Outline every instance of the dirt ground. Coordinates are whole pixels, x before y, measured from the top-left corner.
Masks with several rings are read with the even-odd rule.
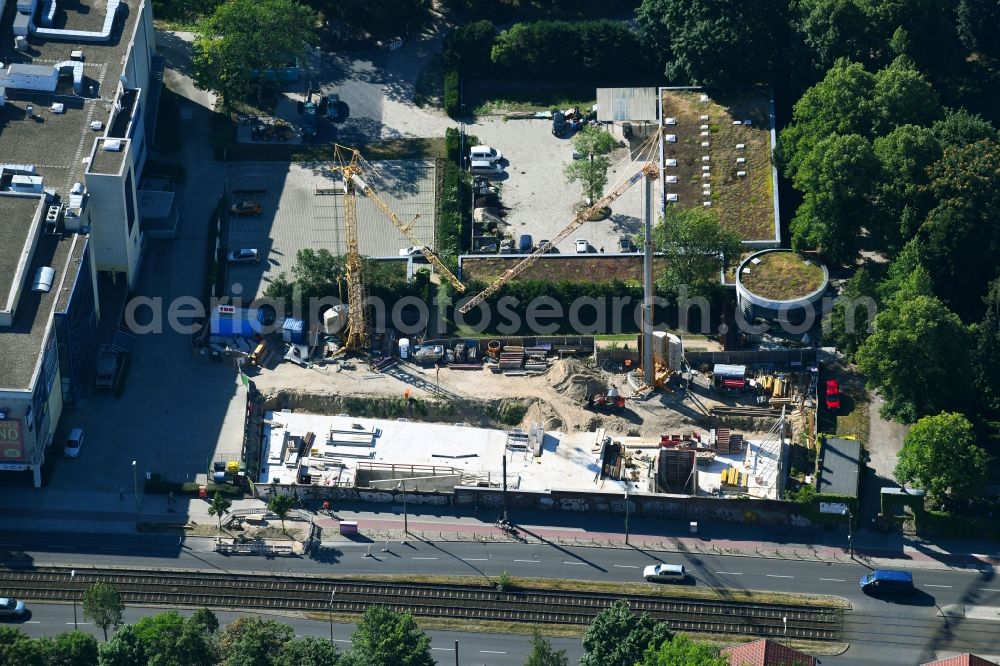
[[[356,370],[337,370],[332,366],[316,366],[307,369],[288,363],[279,364],[274,370],[263,369],[253,378],[257,386],[265,395],[287,390],[322,395],[371,395],[403,397],[406,390],[411,398],[467,401],[528,400],[530,404],[521,425],[525,429],[533,423],[541,423],[549,431],[595,431],[603,426],[612,435],[658,439],[661,434],[686,432],[714,427],[707,411],[718,402],[705,386],[693,386],[691,393],[685,395],[678,391],[659,391],[645,397],[633,398],[624,374],[604,371],[577,360],[554,360],[545,374],[530,376],[507,376],[493,373],[489,369],[477,370],[427,369],[408,364],[401,364],[389,374],[371,373],[363,363],[358,362]],[[585,409],[586,395],[614,385],[628,400],[624,409],[616,414]],[[750,433],[754,428],[738,428]]]

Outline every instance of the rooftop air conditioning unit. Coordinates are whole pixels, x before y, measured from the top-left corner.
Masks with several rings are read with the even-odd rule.
[[[107,152],[117,152],[121,151],[122,147],[122,143],[120,139],[110,139],[104,141],[103,145],[103,149]]]
[[[665,160],[665,166],[672,167],[676,167],[677,165],[677,160],[673,158],[669,158]]]
[[[53,268],[44,266],[37,269],[34,279],[32,289],[33,292],[50,292],[54,280],[55,272]]]
[[[671,143],[678,141],[676,135],[671,134],[667,134],[666,136],[665,134],[665,141]]]
[[[664,124],[667,125],[676,125],[676,118],[670,117],[666,118],[665,117]]]
[[[669,201],[677,201],[679,196],[675,193],[667,193],[666,196],[666,200]]]

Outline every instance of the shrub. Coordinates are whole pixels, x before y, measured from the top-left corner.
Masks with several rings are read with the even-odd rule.
[[[460,93],[459,88],[460,82],[458,70],[450,70],[445,73],[444,80],[444,109],[449,116],[454,118],[458,117],[460,110]]]
[[[443,60],[446,67],[465,74],[481,74],[487,71],[491,64],[490,55],[496,33],[493,23],[487,20],[480,20],[469,25],[457,28],[448,34],[444,40],[442,54]]]

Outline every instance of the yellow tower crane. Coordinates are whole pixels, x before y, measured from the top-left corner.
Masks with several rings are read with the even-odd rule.
[[[409,223],[403,223],[391,208],[380,198],[373,185],[378,178],[376,171],[361,155],[357,149],[334,144],[334,164],[331,171],[343,178],[346,239],[347,243],[346,266],[348,293],[346,332],[344,336],[344,349],[353,351],[366,347],[368,336],[368,327],[364,304],[365,292],[362,260],[359,249],[358,237],[357,192],[362,192],[380,209],[393,224],[421,253],[458,292],[464,292],[465,287],[445,265],[411,230],[416,218]]]

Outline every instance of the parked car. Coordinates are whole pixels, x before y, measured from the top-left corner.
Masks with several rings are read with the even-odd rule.
[[[257,263],[259,260],[259,253],[258,249],[246,248],[231,251],[228,255],[228,262],[231,264],[244,264]]]
[[[646,581],[651,582],[680,583],[687,581],[687,573],[682,565],[666,564],[647,565],[643,571],[643,575]]]
[[[551,245],[550,240],[546,239],[540,239],[538,245],[538,247],[545,253],[551,252],[555,249]]]
[[[589,242],[584,239],[577,239],[575,242],[575,247],[576,253],[589,253]]]
[[[416,256],[422,254],[422,248],[419,246],[412,246],[407,248],[403,248],[399,250],[399,256],[404,257]]]
[[[8,597],[0,597],[0,617],[11,618],[17,618],[21,617],[25,614],[26,610],[24,602]]]
[[[332,121],[336,121],[339,120],[339,113],[340,99],[338,94],[334,93],[330,93],[321,99],[321,109],[325,114],[326,118]]]
[[[826,383],[826,389],[825,400],[827,409],[834,412],[838,411],[840,407],[840,400],[839,385],[837,379],[829,379]]]
[[[230,211],[232,215],[243,216],[260,215],[262,212],[262,206],[260,202],[253,200],[246,200],[244,201],[240,201],[231,206]]]
[[[471,162],[470,168],[470,172],[476,175],[486,176],[492,178],[499,178],[505,175],[505,171],[502,165],[486,160],[477,160]]]
[[[630,253],[635,251],[635,247],[630,238],[626,236],[622,236],[618,242],[618,248],[620,253]]]
[[[84,440],[84,431],[79,428],[73,428],[69,434],[66,440],[64,448],[64,456],[68,458],[77,458],[79,455],[83,440]]]
[[[499,249],[499,253],[504,254],[512,254],[514,251],[513,245],[513,241],[509,239],[505,239],[501,241]]]
[[[552,134],[557,137],[564,137],[566,130],[566,121],[565,114],[561,111],[554,111],[552,115]]]
[[[526,253],[531,252],[533,245],[532,236],[528,234],[522,234],[519,239],[519,249],[521,253]]]
[[[470,148],[470,159],[472,162],[481,161],[485,161],[493,163],[501,161],[503,158],[503,154],[499,151],[487,145],[478,145]]]

